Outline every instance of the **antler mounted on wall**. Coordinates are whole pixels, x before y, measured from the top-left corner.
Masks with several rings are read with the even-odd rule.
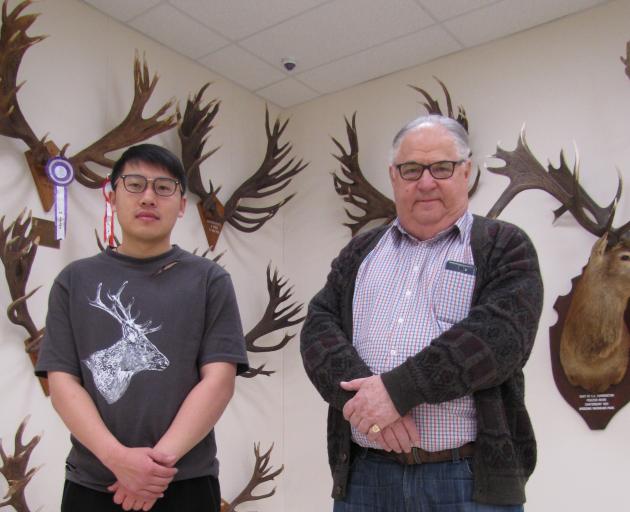
[[[256,487],[266,482],[271,481],[283,471],[284,465],[274,471],[269,467],[271,452],[273,448],[273,444],[264,454],[260,455],[260,443],[254,444],[254,451],[256,460],[252,476],[249,482],[240,494],[230,503],[222,499],[221,508],[221,512],[236,512],[236,507],[243,503],[267,498],[275,494],[275,487],[270,491],[264,494],[254,495],[253,492]]]
[[[340,154],[332,156],[340,162],[342,176],[333,173],[333,179],[335,190],[345,201],[360,209],[362,213],[355,215],[345,208],[345,212],[352,222],[344,223],[351,231],[353,237],[370,222],[382,219],[382,224],[388,223],[396,217],[395,203],[371,185],[362,172],[359,163],[359,149],[355,112],[352,117],[351,123],[344,117],[349,146],[348,150],[333,136],[332,140],[339,150]],[[454,117],[451,98],[446,86],[438,79],[434,77],[441,86],[446,96],[448,116],[456,120],[468,131],[468,121],[463,106],[458,106],[458,116]],[[438,102],[422,89],[410,85],[410,87],[419,92],[425,97],[426,101],[423,105],[429,114],[443,114]],[[480,177],[480,170],[478,169],[475,180],[468,193],[469,197],[473,195],[477,188]]]
[[[0,134],[13,138],[20,139],[30,148],[25,154],[45,211],[49,211],[53,203],[53,192],[52,185],[45,173],[45,163],[52,157],[60,155],[64,157],[69,144],[60,149],[44,135],[40,140],[35,134],[22,114],[16,95],[23,84],[16,85],[18,69],[24,54],[30,47],[44,39],[45,36],[28,37],[26,32],[40,14],[21,15],[22,11],[31,4],[33,0],[23,0],[11,12],[7,14],[7,0],[2,4],[2,26],[0,30]],[[176,123],[174,114],[162,118],[173,104],[173,100],[166,103],[151,117],[143,118],[142,113],[157,83],[157,74],[150,78],[146,59],[142,64],[137,54],[134,60],[134,98],[129,112],[121,123],[100,139],[72,157],[67,157],[75,170],[75,176],[78,182],[90,188],[97,188],[102,185],[103,177],[91,170],[88,164],[96,164],[111,168],[114,161],[106,157],[108,153],[139,142],[172,128]]]
[[[34,367],[45,329],[37,329],[29,313],[26,302],[40,287],[26,293],[26,285],[37,250],[39,241],[30,228],[31,224],[31,213],[24,219],[25,210],[5,230],[4,225],[4,215],[0,220],[0,259],[4,265],[6,277],[12,301],[7,310],[7,314],[10,321],[25,328],[29,334],[29,338],[23,342]],[[44,393],[48,396],[47,380],[39,378]]]
[[[295,317],[303,309],[303,304],[292,303],[288,305],[283,304],[290,300],[292,296],[292,287],[285,288],[289,280],[278,275],[277,269],[271,274],[271,268],[268,264],[266,273],[267,279],[267,287],[269,298],[267,306],[260,320],[245,336],[247,351],[252,352],[268,352],[280,350],[294,338],[295,334],[285,334],[283,338],[279,343],[269,346],[256,345],[256,340],[274,331],[287,328],[303,321],[305,316]],[[240,376],[250,378],[261,374],[268,376],[276,372],[264,370],[264,364],[257,368],[252,368]]]
[[[436,114],[448,116],[461,124],[468,133],[468,119],[464,107],[460,105],[457,108],[458,110],[456,118],[453,109],[452,102],[449,91],[443,82],[434,76],[433,78],[439,83],[444,93],[446,99],[447,107],[446,113],[443,113],[438,101],[433,98],[428,92],[421,88],[413,85],[408,86],[412,88],[424,96],[425,100],[423,104],[428,114]]]
[[[0,439],[0,456],[3,464],[0,468],[0,472],[7,481],[8,488],[3,501],[0,501],[0,508],[7,506],[11,506],[18,512],[29,512],[29,508],[26,501],[25,494],[25,488],[40,467],[28,469],[29,458],[32,452],[40,440],[41,436],[34,436],[25,446],[22,439],[29,415],[20,424],[14,438],[14,455],[6,455]]]
[[[628,78],[630,78],[630,41],[628,41],[626,47],[626,57],[620,57],[620,58],[622,62],[625,66],[625,72]]]
[[[252,232],[259,229],[276,214],[278,210],[292,198],[294,193],[272,205],[256,207],[243,205],[242,201],[248,199],[260,199],[279,192],[289,185],[292,178],[307,167],[308,163],[290,158],[287,162],[283,162],[291,151],[292,145],[288,143],[280,145],[279,140],[288,125],[289,119],[281,123],[278,118],[271,127],[268,108],[265,112],[265,124],[267,139],[267,149],[260,167],[253,175],[240,185],[223,206],[216,195],[221,187],[215,189],[210,179],[208,191],[204,188],[200,173],[200,164],[215,152],[216,148],[204,154],[203,149],[220,104],[217,100],[213,100],[202,106],[202,95],[209,84],[205,84],[192,100],[188,100],[183,119],[180,115],[180,126],[179,133],[182,146],[182,159],[191,183],[191,190],[200,197],[201,201],[198,206],[210,248],[214,248],[223,225],[226,221],[242,232]]]

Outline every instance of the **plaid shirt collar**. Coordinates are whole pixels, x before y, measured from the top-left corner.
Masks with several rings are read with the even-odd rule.
[[[465,234],[472,222],[472,215],[467,209],[464,213],[454,224],[440,232],[430,239],[424,240],[420,240],[415,237],[406,231],[401,225],[398,216],[393,222],[390,228],[390,232],[393,234],[393,238],[396,243],[400,243],[403,237],[406,237],[410,240],[417,243],[432,243],[438,241],[456,231],[456,234],[463,243]]]

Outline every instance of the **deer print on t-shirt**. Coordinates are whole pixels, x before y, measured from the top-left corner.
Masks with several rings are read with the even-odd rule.
[[[161,371],[169,366],[169,361],[146,336],[161,329],[161,325],[156,327],[151,327],[151,320],[141,324],[136,322],[140,314],[132,316],[131,309],[134,303],[133,296],[126,307],[122,304],[121,295],[128,282],[126,280],[115,294],[106,293],[111,305],[104,304],[101,298],[102,283],[98,284],[96,299],[89,300],[89,304],[108,313],[120,323],[122,331],[122,338],[108,348],[96,351],[83,361],[92,373],[95,385],[108,404],[112,404],[122,397],[127,389],[133,376],[137,373],[147,370]]]

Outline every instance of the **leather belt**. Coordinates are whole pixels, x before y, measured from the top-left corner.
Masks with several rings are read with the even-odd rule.
[[[396,462],[402,465],[411,465],[459,460],[463,458],[472,457],[474,454],[474,443],[470,442],[458,448],[444,450],[431,452],[418,448],[413,447],[411,453],[402,453],[390,452],[383,450],[362,447],[353,443],[353,453],[366,452],[376,454],[382,457]]]

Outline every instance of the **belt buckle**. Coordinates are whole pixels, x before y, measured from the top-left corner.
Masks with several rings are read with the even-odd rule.
[[[419,465],[423,463],[420,456],[420,449],[416,447],[412,447],[412,451],[411,452],[413,459],[414,463]]]

